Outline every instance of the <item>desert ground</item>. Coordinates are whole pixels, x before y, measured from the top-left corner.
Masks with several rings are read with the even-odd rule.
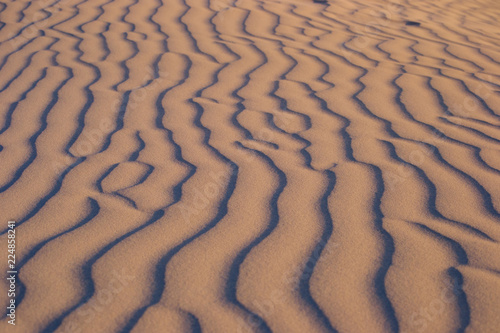
[[[4,310],[0,332],[116,332],[175,333],[179,332],[390,333],[500,332],[500,24],[500,2],[493,0],[4,0],[0,1],[0,257],[1,281],[0,303]]]

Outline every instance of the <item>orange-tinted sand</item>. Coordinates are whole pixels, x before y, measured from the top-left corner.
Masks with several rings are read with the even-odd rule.
[[[7,315],[0,322],[0,332],[182,332],[385,333],[500,332],[500,13],[500,3],[495,0],[333,0],[323,3],[306,0],[7,0],[0,3],[0,254],[0,272],[7,272],[7,221],[16,220],[16,326],[9,324]],[[9,282],[1,280],[0,304],[7,314]]]

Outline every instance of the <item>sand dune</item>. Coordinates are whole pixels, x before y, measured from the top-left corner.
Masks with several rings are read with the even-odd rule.
[[[496,332],[500,326],[500,65],[500,4],[495,1],[314,0],[82,0],[6,0],[0,4],[0,185],[2,251],[7,251],[8,220],[16,221],[16,328],[7,315],[0,322],[0,332]],[[11,298],[2,290],[0,301],[5,310]],[[3,272],[10,270],[6,259],[0,263]],[[4,278],[1,290],[10,289]]]

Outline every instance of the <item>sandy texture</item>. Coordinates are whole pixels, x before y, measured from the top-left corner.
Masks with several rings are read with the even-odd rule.
[[[391,0],[331,0],[324,4],[310,0],[39,0],[4,0],[0,5],[0,253],[7,253],[7,220],[16,220],[18,286],[16,327],[0,320],[0,332],[338,332],[342,333],[425,332],[465,332],[498,333],[500,326],[500,5],[497,0]],[[8,303],[6,279],[1,282],[0,303],[4,310]],[[1,255],[0,272],[8,271],[6,256]]]

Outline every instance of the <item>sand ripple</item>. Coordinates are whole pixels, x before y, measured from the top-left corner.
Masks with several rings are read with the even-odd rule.
[[[16,330],[25,332],[497,332],[500,322],[500,59],[499,5],[493,0],[464,1],[258,0],[107,0],[7,1],[0,4],[0,188],[2,245],[7,242],[6,220],[17,220],[18,320]],[[12,331],[5,317],[0,323],[1,332]],[[5,307],[9,299],[2,291],[0,301]]]

